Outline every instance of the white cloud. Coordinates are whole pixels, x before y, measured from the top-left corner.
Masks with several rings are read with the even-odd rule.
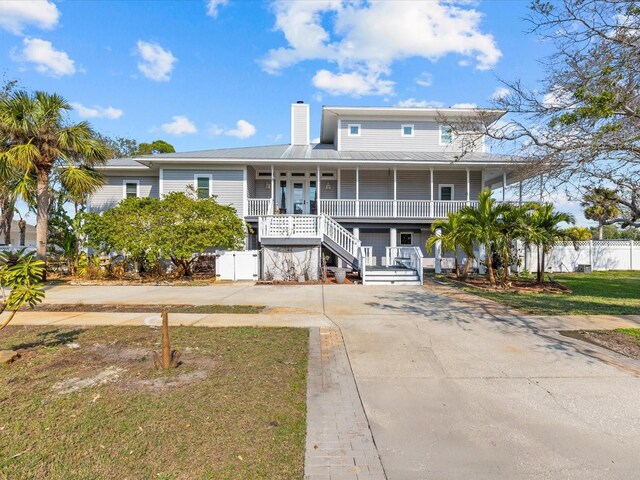
[[[254,125],[242,119],[236,123],[236,129],[231,129],[224,132],[225,135],[230,136],[236,137],[242,139],[247,138],[252,136],[256,133],[256,129]]]
[[[22,32],[29,24],[42,29],[52,29],[57,24],[60,14],[56,6],[53,2],[46,0],[2,0],[0,3],[0,27],[19,36]]]
[[[424,72],[416,79],[416,84],[421,85],[419,86],[427,87],[431,86],[433,83],[432,73]]]
[[[172,117],[172,121],[161,125],[161,129],[166,133],[176,135],[191,134],[197,132],[197,129],[194,123],[185,116],[178,115]]]
[[[497,87],[495,91],[492,94],[490,98],[494,101],[498,101],[505,98],[506,97],[511,93],[510,89],[506,87]]]
[[[213,136],[223,135],[230,136],[242,139],[248,138],[254,135],[257,131],[255,126],[246,120],[241,119],[236,122],[236,129],[226,129],[222,128],[217,125],[213,125],[208,129],[208,133]],[[275,138],[276,141],[283,136],[279,134]]]
[[[477,104],[475,103],[457,103],[451,106],[451,108],[471,109],[473,109],[477,108]]]
[[[138,69],[146,77],[155,81],[169,81],[171,73],[175,66],[177,59],[171,51],[163,49],[160,44],[138,40],[136,53],[140,58],[138,65]]]
[[[359,97],[363,95],[384,95],[392,93],[395,82],[388,80],[382,80],[379,75],[375,74],[364,75],[358,72],[344,73],[333,73],[327,70],[323,69],[318,71],[311,81],[315,87],[325,91],[332,95],[351,95],[355,97]]]
[[[386,2],[358,2],[327,0],[296,2],[276,0],[273,5],[276,17],[276,29],[282,31],[288,46],[270,50],[260,63],[267,73],[275,74],[292,65],[307,60],[323,60],[337,65],[337,73],[319,70],[314,78],[314,86],[321,79],[328,80],[328,92],[335,94],[367,95],[375,94],[384,95],[393,90],[393,83],[386,79],[394,62],[411,57],[425,58],[433,62],[448,54],[462,56],[465,61],[474,60],[477,69],[484,70],[492,68],[502,55],[492,35],[480,31],[482,14],[470,6],[446,1],[432,2],[400,1]],[[359,83],[356,87],[343,88],[344,83]],[[362,78],[371,86],[363,86]],[[430,83],[427,77],[421,82]]]
[[[408,98],[400,101],[395,104],[396,107],[406,107],[429,108],[439,108],[444,107],[444,103],[439,101],[417,100],[414,98]]]
[[[228,0],[209,0],[207,6],[207,15],[215,19],[218,15],[219,11],[218,11],[220,7],[225,5],[228,4]]]
[[[545,94],[542,101],[544,106],[547,108],[566,108],[571,106],[572,102],[572,94],[566,90],[559,86],[556,86],[551,88],[549,92]]]
[[[71,105],[78,115],[82,118],[97,118],[116,119],[120,118],[123,114],[122,110],[110,106],[106,107],[102,107],[98,106],[88,107],[78,102],[72,102]]]
[[[57,50],[53,47],[51,42],[35,38],[23,38],[23,50],[20,53],[12,52],[12,57],[14,61],[19,61],[33,64],[38,72],[57,78],[67,75],[73,75],[77,71],[74,63],[64,51]]]

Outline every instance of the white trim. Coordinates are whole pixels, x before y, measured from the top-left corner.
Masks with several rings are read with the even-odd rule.
[[[338,169],[337,174],[337,191],[336,193],[337,199],[341,199],[341,169]]]
[[[341,119],[338,119],[337,132],[337,141],[336,150],[339,151],[341,150]]]
[[[248,175],[248,168],[246,165],[243,170],[243,212],[242,217],[244,217],[248,215],[248,183],[247,179]]]
[[[502,199],[503,203],[505,200],[506,195],[507,179],[507,172],[505,171],[503,171],[503,178]]]
[[[121,198],[125,199],[127,198],[127,194],[126,189],[127,184],[134,183],[136,184],[136,198],[140,198],[140,180],[124,179],[123,182],[123,197]]]
[[[162,197],[164,194],[164,184],[163,186],[164,178],[164,170],[165,169],[161,168],[159,170],[159,188],[158,186],[159,192],[159,198],[163,198]]]
[[[208,178],[209,180],[209,195],[207,196],[211,197],[212,195],[212,174],[194,174],[194,180],[193,185],[197,196],[198,190],[198,181],[197,183],[198,178]]]
[[[441,196],[442,191],[442,187],[451,187],[451,200],[455,200],[455,185],[453,184],[438,184],[438,200],[442,200],[442,194]]]
[[[434,201],[434,169],[432,168],[430,168],[430,200],[433,201]]]
[[[414,137],[415,129],[415,125],[413,124],[402,124],[401,127],[401,136],[404,137]],[[404,130],[406,127],[410,127],[411,129],[411,133],[409,134],[405,134]]]
[[[466,200],[467,202],[470,201],[470,171],[468,167],[466,170]]]
[[[351,123],[347,125],[347,133],[349,137],[360,137],[361,135],[361,124]],[[351,127],[355,127],[357,126],[358,128],[358,133],[356,134],[352,134],[351,131]]]
[[[449,125],[445,125],[441,124],[439,126],[439,145],[441,146],[445,146],[453,144],[454,140],[454,136],[453,131]],[[443,127],[445,127],[451,129],[451,141],[448,143],[443,143],[442,140],[442,131]]]

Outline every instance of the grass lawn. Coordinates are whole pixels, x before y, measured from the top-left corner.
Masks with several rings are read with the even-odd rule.
[[[594,272],[590,274],[577,273],[573,274],[553,274],[549,277],[567,287],[574,293],[518,293],[482,290],[472,287],[464,286],[464,290],[532,314],[545,315],[600,314],[623,315],[640,314],[640,271],[610,271],[608,272]]]
[[[0,366],[0,479],[238,479],[302,479],[306,428],[306,384],[308,331],[303,329],[268,328],[205,328],[171,327],[172,345],[182,351],[182,365],[167,372],[155,372],[149,350],[159,350],[160,330],[146,327],[125,327],[65,328],[8,326],[0,335],[0,349],[18,349],[22,356],[12,364]]]

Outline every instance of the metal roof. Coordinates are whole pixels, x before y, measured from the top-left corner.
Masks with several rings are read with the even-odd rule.
[[[398,162],[407,163],[416,162],[443,163],[443,164],[461,161],[465,163],[469,162],[478,163],[502,163],[523,160],[509,156],[478,152],[462,153],[458,152],[392,151],[338,151],[333,144],[312,144],[308,146],[293,146],[284,144],[279,145],[232,148],[151,155],[132,158],[114,159],[108,162],[108,167],[127,167],[143,164],[176,162],[203,161],[209,160],[216,161],[222,161],[227,160],[235,163],[239,160],[261,160],[265,161],[292,160],[303,162],[321,160],[325,161],[332,160],[349,162],[360,161],[369,163],[382,162]]]

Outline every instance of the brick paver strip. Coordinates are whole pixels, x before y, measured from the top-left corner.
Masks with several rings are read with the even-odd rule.
[[[310,331],[307,397],[307,429],[305,471],[305,480],[382,480],[386,479],[378,453],[361,402],[352,373],[342,337],[338,329],[326,328],[315,328]]]

